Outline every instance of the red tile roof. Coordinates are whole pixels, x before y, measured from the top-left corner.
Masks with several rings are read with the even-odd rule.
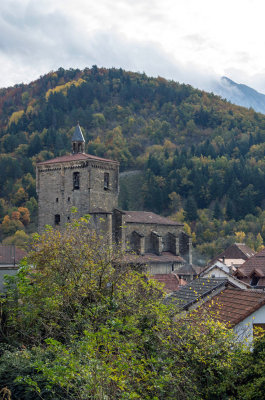
[[[223,257],[227,259],[242,259],[247,260],[255,255],[255,252],[246,245],[247,244],[241,243],[234,243],[226,249],[226,250],[219,254],[208,263],[208,266],[213,265],[216,261],[224,259],[223,258]]]
[[[11,265],[19,263],[21,259],[25,257],[27,255],[26,251],[19,248],[13,245],[0,245],[0,265],[13,264]]]
[[[115,161],[108,159],[103,158],[88,154],[83,153],[79,153],[77,154],[70,154],[59,157],[49,160],[38,163],[38,165],[44,165],[57,163],[66,162],[76,161],[83,160],[93,160],[98,161],[109,162],[119,164],[117,161]]]
[[[253,270],[259,271],[258,272],[258,276],[263,277],[265,277],[265,248],[260,251],[260,252],[256,253],[253,257],[250,258],[241,265],[236,272],[235,275],[239,277],[248,276],[248,277],[252,274]]]
[[[159,282],[163,285],[164,290],[169,293],[179,289],[179,287],[185,285],[187,282],[185,280],[178,278],[178,276],[177,275],[173,273],[168,273],[170,274],[161,274],[151,275],[150,278],[155,280]]]
[[[179,226],[183,226],[183,224],[169,219],[161,216],[152,212],[144,211],[125,211],[121,212],[125,215],[125,222],[128,223],[138,223],[151,224],[168,225]]]
[[[226,288],[220,293],[216,295],[202,305],[198,311],[202,312],[206,310],[211,312],[213,318],[228,325],[229,327],[233,327],[257,310],[262,306],[265,305],[265,292],[256,289],[252,290],[248,290],[233,288]]]

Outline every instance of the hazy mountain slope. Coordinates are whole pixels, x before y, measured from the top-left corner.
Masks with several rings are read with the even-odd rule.
[[[265,113],[265,95],[244,84],[239,84],[226,77],[222,77],[219,82],[217,82],[213,85],[212,89],[214,93],[219,95],[232,103],[249,108],[253,108],[255,111]]]

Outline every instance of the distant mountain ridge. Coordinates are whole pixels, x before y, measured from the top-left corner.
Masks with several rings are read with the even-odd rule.
[[[243,84],[239,84],[230,79],[226,77],[222,77],[220,80],[213,85],[212,90],[214,93],[226,99],[232,103],[245,107],[252,108],[256,111],[265,114],[265,95],[248,86]]]

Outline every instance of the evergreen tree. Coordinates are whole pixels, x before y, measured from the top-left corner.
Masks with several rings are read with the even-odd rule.
[[[196,220],[198,216],[197,209],[197,205],[194,197],[193,196],[189,196],[187,199],[185,209],[185,218],[189,221],[194,221]]]
[[[222,214],[222,211],[218,200],[217,202],[216,200],[214,208],[213,217],[216,219],[220,219]]]

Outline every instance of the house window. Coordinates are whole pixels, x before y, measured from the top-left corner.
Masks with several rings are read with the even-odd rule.
[[[104,190],[108,190],[109,188],[109,173],[104,173]]]
[[[56,214],[54,217],[54,221],[55,225],[60,225],[60,214]]]
[[[70,202],[70,197],[68,197],[68,202]]]
[[[74,172],[73,175],[73,190],[79,190],[80,186],[80,173],[78,172]]]
[[[56,202],[58,203],[58,198],[56,198]]]

